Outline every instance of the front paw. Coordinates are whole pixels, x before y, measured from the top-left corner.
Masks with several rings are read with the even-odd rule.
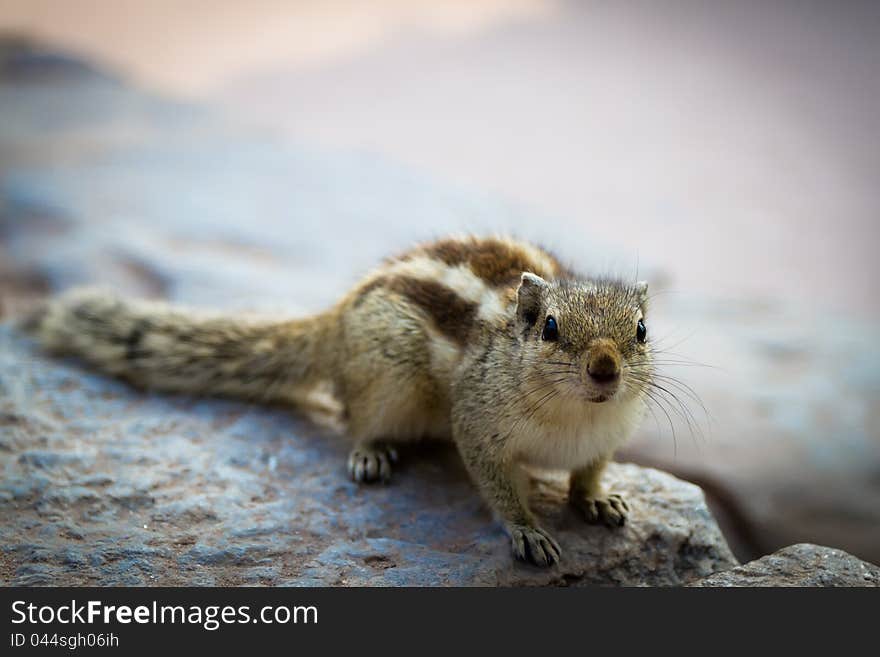
[[[630,508],[628,504],[620,494],[610,494],[596,497],[592,497],[581,494],[571,497],[572,504],[582,512],[587,522],[593,524],[601,522],[610,527],[615,527],[624,525],[628,516]]]
[[[514,555],[519,559],[540,567],[548,567],[557,564],[561,555],[561,550],[557,542],[546,532],[540,528],[523,525],[512,525],[507,528],[510,536]]]

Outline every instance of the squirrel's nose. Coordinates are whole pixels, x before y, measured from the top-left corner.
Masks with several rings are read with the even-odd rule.
[[[620,368],[617,361],[611,356],[607,354],[600,354],[589,361],[587,370],[589,375],[595,382],[605,384],[614,382],[620,377]]]

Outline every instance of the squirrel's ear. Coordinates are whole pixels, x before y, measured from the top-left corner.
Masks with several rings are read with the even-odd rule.
[[[648,298],[648,281],[640,281],[635,284],[635,289],[637,293],[640,305],[644,311],[647,304]]]
[[[541,277],[529,272],[524,272],[521,277],[521,282],[517,290],[517,316],[528,325],[533,325],[537,320],[541,306],[542,294],[550,285]]]

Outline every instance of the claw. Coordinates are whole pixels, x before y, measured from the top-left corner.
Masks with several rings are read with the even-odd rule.
[[[582,511],[587,522],[593,524],[601,522],[610,527],[624,526],[630,510],[630,506],[620,494],[610,494],[605,497],[580,497],[572,499],[573,504]]]
[[[511,539],[512,550],[517,558],[540,567],[547,567],[555,565],[560,560],[561,550],[557,542],[546,532],[542,529],[520,525],[515,525],[508,528]]]
[[[359,445],[353,449],[349,456],[348,463],[349,472],[353,480],[359,483],[368,483],[378,481],[387,483],[390,479],[392,470],[391,463],[396,460],[396,451],[386,447]]]

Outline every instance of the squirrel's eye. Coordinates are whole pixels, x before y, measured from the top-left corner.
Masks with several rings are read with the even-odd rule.
[[[647,330],[643,320],[639,319],[637,326],[637,332],[636,336],[638,342],[643,344],[646,342],[647,334]]]
[[[558,338],[558,328],[556,320],[553,316],[548,316],[546,319],[542,334],[542,340],[547,341],[556,341]]]

